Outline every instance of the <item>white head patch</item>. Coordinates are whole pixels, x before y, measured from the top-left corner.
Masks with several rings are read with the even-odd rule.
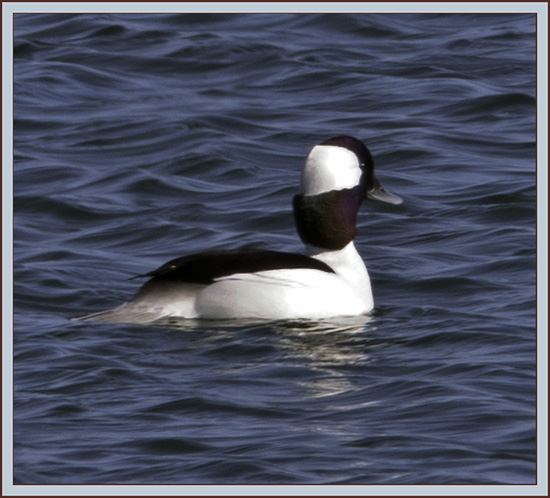
[[[302,191],[305,196],[312,196],[334,190],[340,190],[354,187],[359,183],[362,171],[357,156],[351,151],[342,147],[330,145],[317,145],[311,151],[305,162],[302,177]]]

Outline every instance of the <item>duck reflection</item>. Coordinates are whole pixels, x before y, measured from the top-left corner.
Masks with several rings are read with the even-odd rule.
[[[340,368],[345,367],[366,365],[372,361],[371,353],[372,347],[369,343],[368,332],[372,318],[368,316],[360,316],[326,320],[317,322],[307,321],[281,323],[277,325],[281,345],[290,357],[306,360],[310,368],[315,370],[313,378],[305,380],[299,382],[309,395],[315,397],[327,397],[354,391],[362,386],[355,386],[349,375],[349,370]]]
[[[367,316],[351,317],[321,321],[282,322],[275,325],[281,339],[281,345],[291,354],[296,357],[307,358],[313,366],[332,366],[361,364],[369,361],[369,356],[363,348],[357,346],[365,343],[365,334],[368,329],[368,325],[372,318]]]
[[[301,379],[295,377],[295,382],[303,387],[310,396],[319,397],[335,395],[356,390],[362,387],[354,385],[349,374],[349,367],[359,367],[369,364],[372,360],[372,352],[379,344],[370,338],[369,331],[375,330],[372,316],[357,316],[315,320],[290,320],[270,322],[246,319],[226,321],[209,321],[173,319],[156,322],[155,325],[172,329],[193,332],[193,343],[198,347],[215,349],[222,343],[237,348],[269,347],[273,351],[284,352],[283,364],[290,368],[307,367],[310,372]],[[232,372],[249,368],[259,363],[259,358],[248,363],[231,366]],[[281,363],[279,354],[277,359],[262,358],[260,363],[272,361]]]

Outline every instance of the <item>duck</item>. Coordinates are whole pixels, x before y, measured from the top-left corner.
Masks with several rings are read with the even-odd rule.
[[[205,319],[218,320],[249,319],[272,320],[317,319],[365,315],[373,310],[374,304],[370,278],[364,262],[354,244],[357,216],[364,200],[369,199],[396,205],[403,203],[402,198],[383,188],[374,173],[374,161],[368,148],[361,140],[347,135],[340,135],[323,141],[312,148],[307,156],[303,167],[299,193],[293,197],[294,218],[298,234],[305,247],[304,253],[298,253],[261,249],[210,250],[188,254],[171,260],[154,270],[135,277],[148,279],[131,299],[116,308],[83,316],[76,320],[121,323],[149,323],[164,319]]]

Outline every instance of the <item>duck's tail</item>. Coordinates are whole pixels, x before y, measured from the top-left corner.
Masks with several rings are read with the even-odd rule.
[[[126,303],[116,308],[98,312],[78,317],[71,318],[71,320],[80,321],[96,322],[115,323],[129,323],[144,324],[153,322],[163,318],[167,315],[160,310],[156,311],[152,310],[146,310],[130,303]]]

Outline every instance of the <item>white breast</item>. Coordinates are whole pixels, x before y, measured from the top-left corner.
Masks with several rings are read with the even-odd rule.
[[[367,269],[363,260],[357,251],[352,241],[342,249],[334,251],[322,251],[314,247],[308,247],[308,251],[311,256],[329,265],[336,273],[342,281],[352,288],[355,294],[361,298],[363,302],[367,303],[369,310],[373,308],[373,298],[369,275]]]

